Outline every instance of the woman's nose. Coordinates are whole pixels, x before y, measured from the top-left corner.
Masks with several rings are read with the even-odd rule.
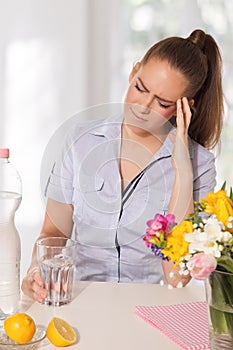
[[[154,100],[154,96],[149,96],[151,97],[146,98],[142,101],[141,101],[142,103],[140,104],[142,109],[141,108],[141,113],[148,114],[150,112],[152,105],[152,104]]]

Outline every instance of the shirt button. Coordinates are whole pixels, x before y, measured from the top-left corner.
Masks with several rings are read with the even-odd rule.
[[[111,224],[111,228],[114,229],[117,227],[113,224],[112,226]]]

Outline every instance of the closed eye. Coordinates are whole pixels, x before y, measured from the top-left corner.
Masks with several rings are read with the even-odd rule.
[[[135,83],[135,88],[140,92],[146,92],[144,89],[139,86],[138,82]]]
[[[143,84],[141,84],[140,80],[138,84],[138,81],[136,81],[134,87],[141,93],[149,93],[149,89],[148,91],[147,88],[145,88]],[[165,104],[160,101],[163,101],[158,96],[154,95],[154,99],[155,97],[160,107],[164,109],[167,109],[175,105],[175,103],[170,104],[166,104],[165,102]]]
[[[165,109],[169,108],[170,107],[172,106],[170,105],[166,105],[159,102],[160,107],[164,108]]]

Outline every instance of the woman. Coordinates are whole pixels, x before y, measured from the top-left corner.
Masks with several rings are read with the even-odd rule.
[[[195,30],[187,39],[172,37],[161,41],[150,48],[141,61],[135,64],[129,77],[129,87],[125,97],[123,115],[83,126],[74,128],[64,148],[62,157],[55,163],[46,191],[48,199],[45,218],[40,238],[46,236],[70,236],[73,228],[78,245],[76,266],[78,279],[105,281],[158,283],[163,277],[175,287],[180,280],[185,285],[190,278],[182,276],[175,269],[175,277],[170,278],[173,263],[163,262],[147,249],[142,239],[146,229],[146,221],[158,213],[174,213],[178,223],[193,211],[193,201],[201,198],[214,189],[215,183],[215,173],[214,156],[209,150],[218,143],[222,127],[223,111],[223,97],[221,79],[221,58],[217,44],[212,37],[201,30]],[[38,265],[34,248],[31,265],[22,284],[22,291],[41,303],[47,295],[43,281],[38,271]]]

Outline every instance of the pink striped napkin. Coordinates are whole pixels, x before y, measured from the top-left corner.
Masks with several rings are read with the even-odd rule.
[[[158,329],[182,348],[188,350],[193,350],[208,349],[210,346],[208,328],[208,319],[207,306],[206,302],[192,302],[188,303],[162,306],[136,306],[136,315]]]

